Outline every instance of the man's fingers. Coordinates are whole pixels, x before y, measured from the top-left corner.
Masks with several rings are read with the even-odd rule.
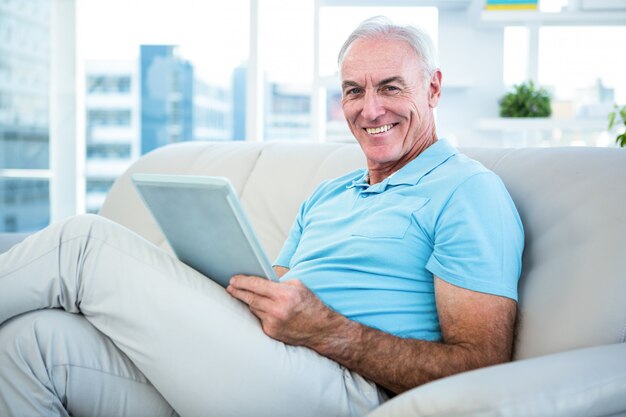
[[[271,281],[267,279],[255,276],[237,275],[230,279],[229,285],[237,289],[246,291],[263,296],[268,298],[272,298],[276,291],[275,286],[280,284]]]
[[[233,297],[238,299],[248,305],[252,309],[259,312],[266,311],[271,301],[265,297],[246,290],[239,289],[231,285],[227,286],[227,290]]]

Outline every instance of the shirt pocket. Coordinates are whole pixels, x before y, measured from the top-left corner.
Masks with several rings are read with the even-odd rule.
[[[370,238],[385,238],[400,239],[404,238],[412,220],[412,214],[420,210],[429,202],[430,198],[399,195],[392,195],[380,195],[373,204],[364,212],[361,220],[355,225],[351,235],[356,236]]]

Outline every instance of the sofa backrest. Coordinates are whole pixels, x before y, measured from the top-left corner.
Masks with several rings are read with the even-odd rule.
[[[461,150],[494,171],[502,178],[516,204],[523,222],[526,236],[520,292],[518,333],[515,344],[515,358],[519,359],[577,348],[626,341],[626,150],[590,148],[501,149],[474,148]],[[167,248],[159,231],[131,185],[130,175],[135,172],[151,172],[225,176],[231,179],[270,259],[277,255],[301,203],[320,181],[365,166],[364,158],[357,144],[285,142],[252,143],[246,142],[187,142],[158,149],[140,159],[116,181],[101,210],[101,214],[125,225],[162,247]]]

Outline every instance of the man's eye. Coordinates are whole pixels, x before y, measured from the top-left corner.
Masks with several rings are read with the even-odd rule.
[[[362,88],[358,87],[354,87],[346,90],[345,89],[344,96],[351,96],[358,95],[362,93]]]
[[[383,91],[389,93],[394,93],[394,94],[400,91],[400,90],[398,87],[390,85],[388,85],[383,87]]]

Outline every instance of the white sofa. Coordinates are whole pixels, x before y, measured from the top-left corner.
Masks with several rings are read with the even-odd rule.
[[[461,150],[500,175],[518,207],[526,234],[520,290],[519,317],[514,349],[514,362],[449,377],[414,389],[389,401],[371,413],[370,417],[405,416],[626,416],[626,150],[589,148],[503,149],[476,148]],[[167,249],[164,239],[130,183],[130,173],[153,172],[226,176],[231,179],[270,258],[276,256],[286,236],[300,204],[321,180],[364,166],[364,159],[357,144],[324,144],[280,142],[258,143],[236,142],[230,143],[188,142],[159,149],[143,157],[115,182],[101,210],[101,214],[133,229],[150,240]]]

